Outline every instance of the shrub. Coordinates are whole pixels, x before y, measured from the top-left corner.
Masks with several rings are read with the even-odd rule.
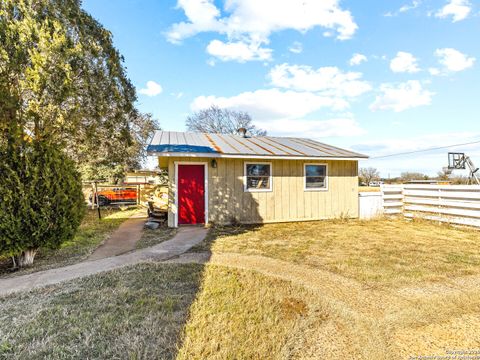
[[[40,140],[28,141],[24,139],[1,145],[0,153],[0,255],[7,256],[12,256],[19,267],[27,266],[32,264],[36,253],[40,247],[56,249],[65,241],[71,240],[81,222],[85,210],[84,199],[81,189],[80,175],[77,171],[74,164],[65,153],[46,140]]]

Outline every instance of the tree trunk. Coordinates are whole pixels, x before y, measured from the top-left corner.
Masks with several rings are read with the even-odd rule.
[[[33,264],[34,258],[38,250],[39,249],[28,249],[24,251],[17,257],[17,264],[19,268],[30,266]]]

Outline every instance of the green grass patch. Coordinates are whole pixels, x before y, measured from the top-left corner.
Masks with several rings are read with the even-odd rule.
[[[135,208],[122,209],[118,208],[106,208],[102,210],[102,219],[98,219],[97,210],[87,210],[86,214],[74,238],[70,241],[63,243],[61,247],[55,250],[44,248],[38,250],[33,266],[11,273],[12,263],[10,258],[0,258],[0,276],[19,275],[47,269],[69,265],[84,260],[115,230],[126,220],[139,210]]]
[[[136,245],[136,249],[141,249],[153,246],[161,243],[172,238],[177,232],[177,228],[170,228],[165,225],[161,225],[160,227],[154,230],[146,228],[144,230],[141,238]]]

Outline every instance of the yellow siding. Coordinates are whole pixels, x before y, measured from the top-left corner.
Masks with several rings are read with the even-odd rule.
[[[229,223],[234,220],[244,223],[260,223],[316,220],[340,217],[358,217],[358,161],[326,161],[280,160],[268,160],[272,165],[272,192],[244,192],[244,162],[256,162],[248,159],[217,159],[217,167],[213,169],[210,163],[212,159],[202,158],[168,158],[168,164],[171,193],[171,203],[169,207],[169,226],[174,226],[174,222],[176,210],[174,202],[175,184],[175,162],[208,162],[208,216],[209,222],[222,224]],[[304,191],[304,163],[323,163],[328,165],[328,191]]]

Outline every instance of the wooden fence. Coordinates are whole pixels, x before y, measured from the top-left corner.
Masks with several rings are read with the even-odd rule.
[[[383,204],[385,214],[402,214],[406,217],[421,217],[427,219],[457,224],[480,227],[480,186],[474,185],[413,185],[385,185],[381,187],[382,192]]]

